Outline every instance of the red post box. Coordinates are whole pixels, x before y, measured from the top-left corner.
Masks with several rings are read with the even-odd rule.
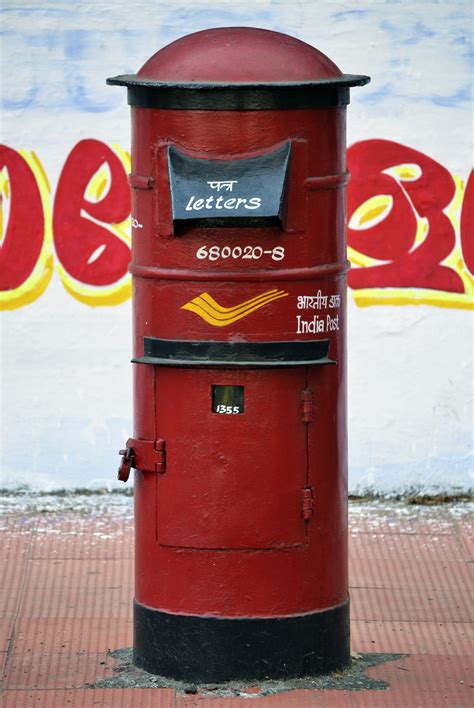
[[[254,28],[221,28],[194,33],[159,50],[136,74],[110,78],[107,83],[127,86],[132,113],[132,253],[135,393],[134,436],[128,440],[121,467],[121,479],[135,467],[136,576],[134,662],[149,672],[193,682],[304,676],[341,668],[349,662],[349,609],[347,571],[347,500],[345,317],[347,259],[345,237],[345,113],[350,87],[368,83],[368,77],[343,74],[329,58],[308,44],[283,34]]]

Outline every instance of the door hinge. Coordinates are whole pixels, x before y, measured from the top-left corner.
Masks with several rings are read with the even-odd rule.
[[[313,515],[314,501],[312,487],[305,487],[302,491],[302,516],[305,521],[312,519]]]
[[[129,438],[127,441],[125,450],[120,451],[128,463],[128,467],[132,467],[144,471],[162,473],[166,472],[166,459],[165,442],[162,438],[154,441],[148,440]]]
[[[309,423],[313,421],[314,417],[313,397],[313,393],[311,389],[307,388],[302,391],[301,396],[301,411],[302,419],[304,423]]]

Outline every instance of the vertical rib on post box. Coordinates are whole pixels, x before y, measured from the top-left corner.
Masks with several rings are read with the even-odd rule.
[[[345,667],[350,659],[347,567],[347,505],[345,318],[347,260],[344,227],[344,190],[348,177],[345,158],[345,113],[350,87],[368,83],[368,77],[342,74],[333,62],[315,48],[283,34],[253,28],[224,28],[203,31],[180,39],[157,52],[136,75],[111,78],[108,83],[127,86],[132,113],[132,271],[134,294],[134,353],[135,393],[134,432],[124,451],[126,468],[135,466],[136,571],[134,662],[148,671],[191,682],[304,676]]]

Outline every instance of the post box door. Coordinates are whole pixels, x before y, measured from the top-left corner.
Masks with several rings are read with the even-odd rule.
[[[166,440],[166,472],[157,478],[157,540],[160,545],[188,548],[241,548],[266,549],[299,546],[305,543],[307,525],[302,516],[302,496],[307,477],[307,431],[301,415],[301,392],[305,388],[306,374],[305,367],[271,370],[180,369],[156,367],[156,436]]]

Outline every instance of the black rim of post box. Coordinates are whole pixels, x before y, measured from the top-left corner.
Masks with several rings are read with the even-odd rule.
[[[197,82],[181,83],[173,83],[148,80],[135,75],[121,75],[107,79],[108,84],[128,87],[128,102],[131,106],[145,108],[160,108],[182,110],[269,110],[340,107],[349,104],[349,88],[357,86],[363,86],[371,80],[368,76],[344,74],[338,77],[316,81],[265,83],[261,82],[249,83],[201,83]]]

